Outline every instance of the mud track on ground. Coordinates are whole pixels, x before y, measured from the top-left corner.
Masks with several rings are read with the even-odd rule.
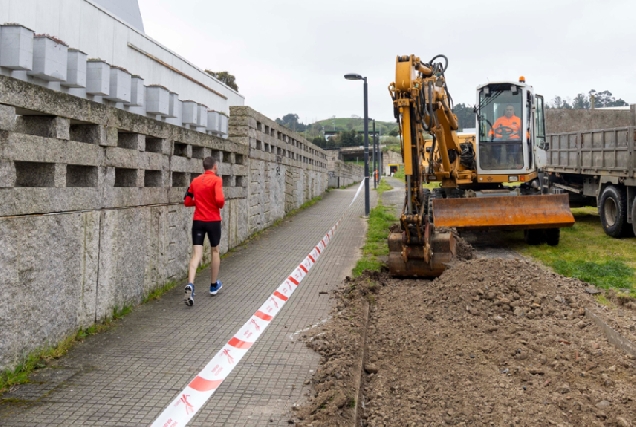
[[[482,258],[459,262],[434,281],[393,279],[386,273],[371,273],[354,280],[347,280],[333,296],[335,302],[332,321],[305,336],[306,343],[321,354],[321,366],[313,378],[313,391],[308,403],[296,410],[294,421],[298,426],[551,426],[636,426],[636,363],[634,356],[612,345],[601,328],[585,312],[590,309],[610,324],[620,316],[622,326],[634,327],[636,312],[627,304],[610,313],[585,291],[590,285],[554,273],[527,259],[484,257],[484,248],[477,248],[476,254]]]

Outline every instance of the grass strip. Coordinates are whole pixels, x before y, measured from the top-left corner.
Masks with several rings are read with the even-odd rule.
[[[388,243],[389,227],[398,220],[393,213],[393,209],[382,204],[381,199],[382,192],[393,189],[383,178],[375,191],[377,191],[379,196],[378,205],[370,211],[368,222],[366,241],[362,249],[362,256],[358,261],[352,272],[353,277],[358,277],[365,271],[380,271],[384,263],[378,257],[389,255]]]
[[[572,208],[576,222],[574,226],[561,229],[561,238],[558,246],[541,245],[537,246],[526,246],[522,242],[521,234],[517,235],[519,244],[515,243],[516,250],[535,259],[552,268],[558,273],[565,276],[577,278],[600,288],[622,290],[636,297],[636,239],[632,238],[620,239],[611,238],[604,233],[596,208],[592,207]]]

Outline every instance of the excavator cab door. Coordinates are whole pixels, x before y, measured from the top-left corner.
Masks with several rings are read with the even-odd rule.
[[[534,148],[536,165],[538,169],[543,169],[547,163],[547,150],[549,150],[549,145],[546,140],[544,107],[544,100],[542,95],[535,95],[535,141]]]
[[[515,175],[525,173],[530,169],[530,149],[527,143],[528,103],[526,85],[507,83],[493,83],[482,86],[478,91],[478,101],[477,170],[479,175],[503,175],[508,174]]]

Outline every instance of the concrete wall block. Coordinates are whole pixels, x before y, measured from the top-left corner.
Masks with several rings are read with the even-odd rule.
[[[131,102],[132,84],[132,78],[131,74],[124,70],[116,67],[111,67],[110,72],[110,79],[109,94],[104,98],[115,102],[130,103]]]
[[[15,108],[11,106],[3,105],[0,104],[0,130],[6,130],[10,131],[15,129],[16,124],[16,117]]]
[[[146,88],[144,84],[144,79],[138,76],[131,76],[131,100],[130,102],[132,106],[136,106],[141,107],[145,105],[146,92]],[[145,110],[144,113],[145,116]]]
[[[105,61],[89,61],[87,64],[87,72],[86,93],[95,96],[105,96],[109,95],[110,87],[110,67]]]
[[[128,149],[117,147],[105,147],[105,153],[103,166],[131,169],[137,169],[139,152]]]
[[[139,167],[144,170],[161,171],[169,171],[169,157],[160,153],[144,152],[143,153],[139,153],[138,162]],[[167,178],[166,177],[162,186],[169,187]]]
[[[26,74],[48,81],[54,81],[59,82],[67,79],[68,63],[68,47],[62,44],[57,42],[46,36],[38,36],[34,38],[33,51],[33,65],[31,70]]]
[[[24,134],[41,136],[47,138],[56,138],[66,140],[68,140],[70,136],[70,119],[60,117],[40,116],[17,116],[15,124],[15,132]]]
[[[87,68],[86,64],[87,58],[87,54],[75,49],[69,49],[67,57],[67,79],[60,84],[63,86],[71,88],[86,88],[87,76]]]
[[[109,318],[112,314],[113,308],[139,303],[144,297],[144,279],[148,240],[153,233],[150,229],[150,210],[142,208],[129,208],[131,209],[109,210],[103,211],[101,221],[101,250],[99,260],[99,291],[97,296],[96,313],[96,319],[101,320]]]
[[[146,89],[146,108],[147,114],[160,116],[164,117],[168,117],[170,113],[170,92],[166,88],[159,86],[148,86]]]
[[[15,70],[31,70],[33,66],[33,52],[34,32],[25,27],[18,25],[2,25],[0,31],[0,67]]]
[[[5,160],[0,160],[0,188],[7,188],[14,187],[16,183],[16,170],[14,162]]]
[[[188,101],[183,101],[182,106],[182,112],[183,116],[182,119],[184,125],[197,126],[198,124],[198,117],[199,111],[197,102],[186,100]]]
[[[4,369],[21,360],[24,354],[59,341],[75,331],[88,319],[94,323],[93,304],[95,295],[97,263],[95,255],[99,246],[99,240],[93,231],[100,225],[95,221],[96,213],[76,213],[47,216],[32,216],[0,220],[0,234],[3,238],[0,248],[0,281],[3,285],[1,290],[0,319],[3,326],[0,330],[0,340],[3,344],[3,350],[0,354],[0,368]],[[23,230],[37,230],[42,239],[34,239]],[[43,292],[48,297],[42,298]],[[69,275],[69,271],[76,272]]]

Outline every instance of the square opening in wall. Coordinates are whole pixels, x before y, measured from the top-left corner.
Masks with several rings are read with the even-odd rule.
[[[54,183],[55,163],[23,162],[19,162],[15,162],[16,174],[16,187],[54,187]]]
[[[225,175],[223,176],[222,177],[222,186],[225,187],[230,187],[231,185],[231,181],[232,177],[229,175]]]
[[[162,172],[158,170],[146,170],[144,173],[144,187],[163,187],[162,178]]]
[[[97,187],[98,183],[98,170],[96,166],[73,165],[67,165],[66,172],[66,187]]]
[[[236,176],[236,180],[235,185],[237,187],[243,187],[244,180],[244,176]]]
[[[235,153],[235,163],[238,164],[243,164],[243,155]]]
[[[204,159],[204,147],[202,147],[192,146],[192,158],[200,159]]]
[[[200,173],[191,173],[190,176],[191,181],[195,179],[196,178],[202,174]]]
[[[265,147],[264,151],[267,152],[269,152],[270,151],[269,146],[269,144],[265,143]]]
[[[175,142],[174,144],[174,148],[173,155],[177,156],[186,157],[187,157],[187,144],[179,143]]]
[[[164,140],[160,138],[146,138],[146,144],[145,150],[146,152],[161,153],[162,151],[163,144]]]
[[[98,125],[82,124],[76,124],[70,126],[69,133],[69,140],[74,141],[91,144],[100,144],[101,130]]]
[[[177,172],[173,172],[172,175],[172,187],[187,187],[188,183],[187,182],[186,175],[185,173]]]
[[[115,168],[115,187],[137,187],[137,169]]]
[[[118,141],[117,146],[121,148],[135,150],[139,150],[139,143],[140,135],[135,133],[119,132],[118,135]]]
[[[261,122],[258,122],[257,120],[257,125],[256,127],[257,131],[262,131],[262,126]]]
[[[261,141],[259,140],[257,140],[256,143],[256,148],[257,150],[261,150],[263,149],[263,145]]]

